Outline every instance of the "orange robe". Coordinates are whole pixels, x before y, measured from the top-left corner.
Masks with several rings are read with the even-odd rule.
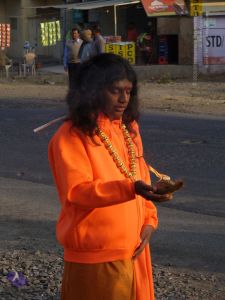
[[[85,264],[65,262],[63,279],[61,293],[61,300],[132,300],[136,300],[133,264],[132,260],[122,260],[111,262],[94,264]]]
[[[65,122],[58,130],[51,140],[49,146],[49,159],[61,203],[61,212],[57,224],[56,231],[58,242],[64,246],[64,258],[66,262],[90,264],[113,262],[121,260],[132,260],[133,253],[140,243],[140,235],[142,227],[148,224],[157,227],[157,216],[156,209],[152,202],[146,200],[135,194],[133,182],[122,174],[98,136],[94,137],[95,142],[79,130],[72,127],[71,122]],[[145,250],[134,262],[134,270],[136,293],[136,300],[154,300],[152,274],[149,250],[147,246]],[[107,135],[124,163],[129,166],[129,157],[126,143],[120,127],[122,121],[116,120],[111,122],[107,117],[100,116],[98,122],[100,127]],[[142,143],[137,125],[134,121],[133,127],[137,134],[132,136],[137,158],[137,180],[142,180],[150,183],[149,171],[143,157]]]

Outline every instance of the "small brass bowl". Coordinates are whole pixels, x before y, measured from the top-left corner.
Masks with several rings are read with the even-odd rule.
[[[154,186],[156,189],[155,193],[162,195],[165,194],[173,193],[183,187],[183,181],[181,180],[167,180],[161,179],[163,180],[159,180]]]

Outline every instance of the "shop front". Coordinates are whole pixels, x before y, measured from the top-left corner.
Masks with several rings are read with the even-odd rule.
[[[60,24],[62,40],[59,44],[61,50],[57,56],[62,56],[63,46],[63,42],[65,35],[74,25],[79,24],[85,26],[89,26],[98,23],[102,29],[102,34],[106,40],[106,46],[105,51],[115,53],[126,58],[133,64],[139,66],[158,65],[175,67],[184,66],[192,66],[196,64],[196,56],[197,58],[197,64],[201,66],[200,69],[212,69],[216,62],[221,65],[223,60],[219,51],[224,51],[224,48],[212,47],[213,42],[219,44],[222,39],[218,37],[210,43],[210,36],[206,36],[206,31],[211,31],[211,36],[223,36],[223,29],[220,21],[216,21],[215,28],[196,27],[197,23],[205,18],[209,19],[213,17],[209,13],[217,8],[215,19],[222,18],[221,13],[221,2],[206,0],[192,0],[188,1],[184,0],[101,0],[75,3],[69,3],[61,5],[51,5],[52,8],[60,10]],[[41,54],[48,49],[54,49],[53,45],[49,46],[45,45],[47,37],[41,36],[43,43],[38,50]],[[43,25],[42,29],[39,28],[39,41],[41,33],[47,31],[47,25]],[[47,9],[46,6],[39,7],[35,9]],[[50,32],[54,31],[49,24]],[[56,39],[50,38],[50,43]],[[49,37],[51,33],[47,32],[47,36]],[[210,55],[203,54],[207,51]],[[46,23],[51,21],[46,19]],[[201,41],[206,41],[204,45]],[[210,44],[211,47],[205,46]]]
[[[32,47],[39,58],[39,60],[51,60],[60,61],[62,53],[62,48],[61,44],[63,39],[61,27],[62,29],[61,13],[59,9],[51,8],[41,9],[37,8],[33,14],[28,17],[28,28],[27,39]]]
[[[196,25],[195,30],[199,32],[200,37],[198,41],[197,48],[197,64],[199,73],[208,74],[220,74],[225,72],[225,12],[224,15],[214,15],[198,17],[199,19]]]
[[[192,44],[192,22],[186,17],[187,13],[187,9],[184,0],[163,0],[159,1],[143,0],[105,0],[101,1],[91,1],[75,3],[70,3],[63,5],[55,5],[54,8],[59,9],[66,10],[66,13],[62,19],[63,26],[62,31],[65,35],[74,25],[82,23],[82,26],[89,26],[98,23],[102,29],[102,34],[106,40],[106,52],[112,52],[120,55],[126,58],[133,64],[139,65],[176,64],[191,64]],[[47,8],[43,6],[39,9]]]
[[[117,35],[116,39],[120,38],[120,45],[114,43],[106,46],[106,52],[110,51],[121,55],[125,52],[125,57],[127,57],[126,51],[127,47],[127,43],[131,43],[130,48],[133,54],[131,62],[138,65],[192,64],[193,44],[193,23],[192,18],[188,17],[188,11],[184,0],[167,0],[161,1],[142,0],[141,2],[137,2],[124,3],[116,6],[116,12],[117,20],[113,22],[115,14],[115,9],[108,7],[89,10],[89,22],[97,22],[101,24],[103,35],[112,34]],[[133,32],[130,36],[129,31]],[[116,31],[114,27],[116,23]]]
[[[194,49],[194,55],[196,68],[198,73],[207,74],[224,74],[225,70],[225,2],[214,1],[204,0],[194,17],[194,30],[196,43]]]

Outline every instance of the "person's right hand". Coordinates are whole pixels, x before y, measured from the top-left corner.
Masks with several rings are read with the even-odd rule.
[[[165,202],[170,200],[174,197],[173,196],[172,194],[165,194],[161,195],[154,193],[157,191],[150,185],[149,185],[142,181],[135,181],[134,184],[135,192],[136,194],[141,196],[147,200],[150,200],[154,202]]]

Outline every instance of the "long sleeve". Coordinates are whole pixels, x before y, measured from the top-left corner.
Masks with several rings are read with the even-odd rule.
[[[103,37],[102,36],[98,36],[94,39],[93,43],[93,47],[95,50],[95,55],[97,55],[105,52],[105,41]]]
[[[73,204],[81,206],[85,208],[91,208],[104,207],[129,201],[135,199],[134,184],[128,179],[104,181],[100,178],[94,178],[95,169],[92,165],[83,142],[76,133],[70,135],[68,134],[64,136],[58,136],[51,141],[49,145],[49,159],[52,169],[59,194],[61,200],[65,202],[68,201]]]
[[[152,201],[149,201],[145,200],[145,219],[144,224],[147,225],[152,225],[154,229],[156,229],[158,225],[157,209],[156,208]],[[150,183],[150,176],[147,165],[146,164],[144,160],[145,170],[145,182]]]
[[[105,51],[105,42],[104,38],[100,38],[99,41],[99,53],[104,53]]]
[[[66,69],[68,62],[68,50],[66,44],[65,45],[64,49],[63,64]]]
[[[148,184],[151,184],[150,174],[149,173],[148,167],[143,157],[143,149],[141,137],[139,131],[139,129],[137,124],[134,124],[135,127],[134,127],[138,134],[136,139],[139,146],[139,153],[137,153],[141,156],[140,159],[140,165],[142,177],[142,180]],[[144,225],[151,225],[156,229],[158,224],[157,211],[156,207],[155,206],[152,201],[143,200],[145,201],[145,214]]]
[[[157,212],[155,205],[150,201],[145,201],[145,218],[144,225],[152,225],[154,229],[156,229],[158,225],[158,221]]]

